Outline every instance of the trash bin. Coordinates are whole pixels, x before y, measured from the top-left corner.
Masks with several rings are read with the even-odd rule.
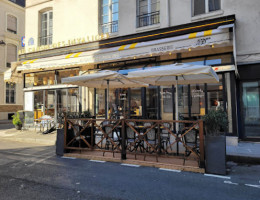
[[[61,156],[65,155],[64,154],[64,129],[57,129],[57,133],[56,144],[56,155]]]

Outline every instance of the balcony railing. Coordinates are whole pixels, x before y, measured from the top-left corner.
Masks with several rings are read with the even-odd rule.
[[[118,21],[113,21],[111,22],[100,25],[102,26],[102,33],[113,33],[118,32]]]
[[[156,12],[154,12],[141,15],[137,16],[137,27],[142,27],[151,25],[160,23],[160,12],[158,11]]]

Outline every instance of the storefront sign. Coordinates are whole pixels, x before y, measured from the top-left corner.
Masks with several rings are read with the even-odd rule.
[[[79,38],[69,39],[71,40],[57,42],[50,45],[39,46],[35,47],[36,46],[29,48],[25,48],[21,50],[17,51],[19,55],[27,53],[32,53],[34,52],[46,50],[58,48],[68,46],[79,44],[87,43],[107,39],[109,38],[109,34],[107,33],[108,34],[95,35]],[[34,39],[32,38],[30,38],[28,42],[28,46],[30,46],[34,45]]]

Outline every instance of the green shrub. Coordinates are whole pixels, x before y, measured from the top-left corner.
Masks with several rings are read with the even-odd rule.
[[[12,116],[13,120],[12,119],[13,125],[22,125],[22,122],[21,122],[19,113],[17,112],[16,114]]]
[[[205,123],[205,127],[206,133],[207,135],[216,136],[221,135],[228,130],[228,117],[226,112],[222,109],[219,109],[215,110],[209,110],[208,114],[206,114],[203,118],[203,119]]]

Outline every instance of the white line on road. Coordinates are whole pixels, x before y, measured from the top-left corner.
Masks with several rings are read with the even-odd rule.
[[[223,182],[227,184],[238,185],[238,183],[234,183],[230,181],[225,181]]]
[[[54,155],[53,155],[46,157],[43,159],[37,161],[27,166],[30,167],[34,166],[34,165],[42,162],[50,158],[54,157]]]
[[[105,163],[107,161],[97,160],[90,160],[88,161],[100,163]]]
[[[217,175],[211,174],[204,174],[204,176],[214,177],[218,178],[227,179],[232,179],[230,177]]]
[[[258,188],[260,189],[260,185],[255,185],[249,184],[245,184],[246,186]]]
[[[68,159],[77,159],[74,157],[66,157],[62,156],[61,158]]]
[[[128,164],[124,163],[120,164],[123,166],[136,167],[140,167],[140,165]]]
[[[182,170],[177,170],[164,168],[159,168],[159,170],[166,171],[175,172],[180,173],[181,171]]]

